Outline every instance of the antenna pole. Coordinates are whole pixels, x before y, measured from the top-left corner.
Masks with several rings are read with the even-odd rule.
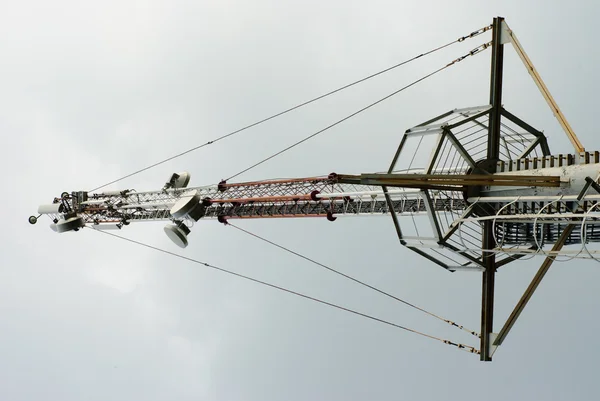
[[[493,33],[492,46],[490,90],[490,101],[491,105],[487,149],[487,171],[494,174],[496,168],[496,164],[500,156],[501,119],[502,99],[503,55],[503,45],[501,38],[503,17],[496,17],[493,21],[492,35]],[[482,286],[481,331],[481,352],[480,357],[481,361],[492,361],[492,355],[491,346],[492,342],[494,301],[495,275],[497,267],[495,254],[491,252],[484,252],[496,246],[493,234],[493,221],[484,221],[483,228],[482,249],[485,269],[483,273]]]

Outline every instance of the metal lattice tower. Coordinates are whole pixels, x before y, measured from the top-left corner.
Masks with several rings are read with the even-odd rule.
[[[320,177],[235,183],[222,182],[214,186],[189,187],[189,173],[175,173],[162,189],[140,192],[130,189],[89,193],[84,191],[66,192],[54,199],[52,204],[40,206],[38,213],[50,216],[52,229],[59,232],[77,231],[85,226],[100,230],[121,229],[130,224],[145,221],[168,221],[165,232],[178,246],[185,247],[194,225],[202,220],[215,219],[225,224],[229,219],[278,218],[326,218],[331,221],[343,216],[391,216],[401,244],[449,271],[482,271],[481,360],[490,361],[496,346],[501,344],[549,267],[557,257],[600,259],[600,153],[585,151],[514,35],[502,18],[494,18],[493,28],[490,103],[482,106],[454,109],[407,130],[386,173],[354,175],[332,174]],[[504,108],[502,102],[503,46],[511,42],[574,146],[575,153],[552,155],[544,134]],[[537,255],[545,259],[536,277],[499,333],[493,333],[495,273],[509,262]],[[31,216],[30,222],[35,223],[38,218]]]

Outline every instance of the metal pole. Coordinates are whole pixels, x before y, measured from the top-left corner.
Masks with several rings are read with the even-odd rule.
[[[491,106],[487,148],[487,171],[494,174],[496,167],[496,163],[499,158],[500,150],[500,130],[502,99],[503,44],[501,42],[501,29],[503,18],[499,17],[493,19],[493,29],[490,89],[490,102]],[[482,256],[485,267],[482,279],[482,295],[480,361],[492,361],[490,335],[493,331],[494,291],[495,285],[496,259],[494,253],[486,253],[485,249],[492,249],[496,246],[493,234],[493,222],[491,220],[483,222]]]
[[[513,31],[504,24],[506,27],[506,31],[509,39],[526,68],[528,72],[538,87],[540,91],[554,115],[558,120],[561,126],[567,135],[573,146],[576,153],[577,154],[585,151],[585,149],[572,128],[559,108],[558,105],[548,89],[526,53],[517,38]]]

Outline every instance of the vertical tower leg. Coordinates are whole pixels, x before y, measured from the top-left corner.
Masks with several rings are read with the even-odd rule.
[[[491,106],[487,150],[488,172],[494,173],[497,159],[499,159],[502,97],[503,46],[501,42],[502,17],[498,17],[493,19],[493,29],[490,90],[490,102]],[[491,361],[491,346],[492,342],[490,336],[493,330],[494,292],[495,285],[496,261],[495,254],[482,252],[485,269],[483,273],[482,286],[481,336],[481,352],[480,357],[481,361]],[[496,246],[493,235],[493,221],[484,221],[482,249],[492,249]]]

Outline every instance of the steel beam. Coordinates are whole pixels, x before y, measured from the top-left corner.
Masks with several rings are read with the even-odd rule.
[[[503,25],[506,30],[506,39],[508,39],[515,49],[530,75],[538,87],[542,95],[568,137],[574,148],[576,153],[584,152],[585,148],[581,143],[551,94],[529,58],[512,30],[504,22]]]
[[[542,187],[560,187],[560,176],[516,175],[471,174],[467,175],[457,174],[363,174],[359,175],[338,175],[338,183],[380,186],[382,185],[398,187],[428,189],[455,189],[462,190],[462,187],[471,186],[523,186],[527,187],[531,186]]]
[[[493,19],[492,36],[491,76],[490,83],[490,101],[491,105],[487,149],[488,173],[494,173],[500,153],[501,123],[502,96],[503,60],[503,46],[501,38],[503,18],[499,17]],[[493,249],[496,245],[493,234],[493,221],[485,221],[483,225],[482,252],[482,258],[485,268],[482,279],[481,337],[480,356],[480,361],[491,361],[491,340],[490,336],[493,331],[494,296],[496,265],[495,253],[484,251]]]
[[[501,345],[530,299],[554,261],[556,256],[548,256],[544,261],[528,287],[505,323],[498,335],[494,340],[493,345],[497,346]],[[576,225],[568,224],[557,241],[552,248],[552,252],[557,252],[561,250],[570,234]]]

